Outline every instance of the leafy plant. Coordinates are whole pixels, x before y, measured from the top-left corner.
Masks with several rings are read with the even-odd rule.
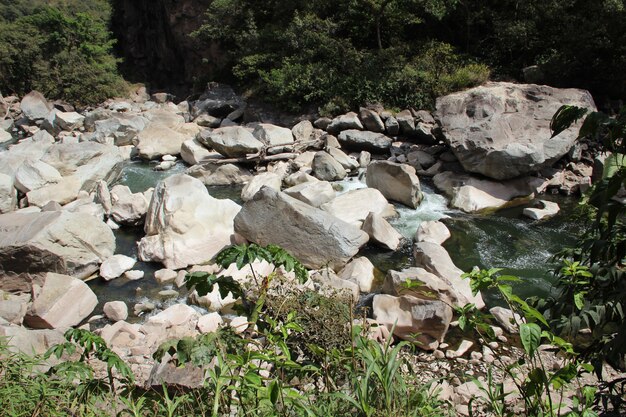
[[[560,416],[563,404],[559,401],[565,389],[574,382],[580,373],[593,371],[593,366],[579,360],[571,344],[552,333],[545,318],[540,312],[513,293],[510,282],[519,281],[519,278],[506,275],[499,275],[500,269],[481,270],[477,268],[463,276],[470,279],[473,294],[487,290],[497,290],[502,297],[512,313],[514,324],[519,329],[520,339],[524,354],[522,358],[511,364],[504,363],[498,355],[494,355],[501,371],[512,380],[517,388],[525,406],[525,416]],[[492,412],[500,416],[510,416],[515,415],[506,402],[506,398],[509,394],[500,386],[492,387],[493,379],[487,388],[476,380],[478,388],[487,395],[487,404]],[[457,308],[457,312],[464,319],[458,321],[462,330],[472,328],[482,337],[489,340],[494,336],[485,331],[487,324],[482,317],[475,315],[475,306],[467,305],[462,308]],[[554,346],[564,358],[563,364],[556,370],[550,369],[544,362],[539,347],[544,343]],[[597,415],[587,407],[584,414],[590,416]]]
[[[285,250],[275,245],[269,245],[265,247],[252,243],[232,246],[221,251],[216,257],[216,263],[225,268],[234,263],[239,270],[248,265],[254,281],[257,286],[258,294],[256,301],[251,307],[249,313],[249,320],[251,329],[255,326],[265,302],[270,285],[277,273],[278,268],[282,268],[287,272],[293,272],[298,280],[303,283],[309,278],[306,268],[296,259]],[[225,298],[230,291],[234,297],[243,297],[246,304],[247,297],[240,283],[234,281],[232,277],[222,276],[200,272],[186,275],[186,285],[188,289],[194,288],[200,296],[204,296],[213,290],[214,285],[218,284],[220,293]],[[255,260],[266,261],[274,266],[274,270],[265,277],[259,278],[253,268],[253,264]]]

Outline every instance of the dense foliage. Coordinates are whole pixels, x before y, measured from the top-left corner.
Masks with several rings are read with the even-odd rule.
[[[249,0],[224,0],[213,2],[206,14],[206,22],[194,36],[219,43],[228,56],[221,64],[223,72],[234,74],[240,82],[252,89],[256,94],[294,109],[309,104],[322,104],[324,113],[343,111],[366,103],[381,102],[390,107],[432,107],[435,96],[486,81],[489,75],[488,68],[462,57],[448,44],[427,38],[413,40],[415,30],[425,17],[442,18],[454,1],[435,0],[357,1],[277,1],[260,3]]]
[[[0,5],[0,91],[4,94],[12,93],[22,95],[34,89],[51,98],[60,98],[76,104],[94,104],[123,91],[124,83],[117,71],[118,60],[112,54],[113,41],[107,29],[108,19],[110,12],[108,2],[102,0],[86,2],[58,2],[60,7],[42,6],[42,4],[55,2],[30,1],[2,1]]]

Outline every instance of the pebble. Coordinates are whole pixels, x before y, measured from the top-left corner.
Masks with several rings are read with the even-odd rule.
[[[175,290],[171,289],[167,290],[163,290],[159,292],[158,293],[159,296],[168,298],[173,297],[177,297],[179,294],[179,292]]]
[[[124,277],[130,280],[137,280],[143,278],[145,274],[144,271],[138,270],[129,270],[124,273]]]
[[[175,281],[177,277],[178,273],[176,271],[169,269],[160,269],[154,273],[154,276],[158,283],[162,284]]]

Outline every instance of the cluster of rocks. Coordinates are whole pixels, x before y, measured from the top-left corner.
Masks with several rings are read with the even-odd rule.
[[[186,272],[201,270],[230,275],[246,283],[252,271],[219,270],[209,263],[218,252],[229,245],[246,242],[281,245],[311,270],[307,289],[346,291],[356,300],[361,292],[373,292],[375,268],[366,257],[355,257],[368,242],[390,251],[397,250],[404,238],[387,220],[397,214],[392,202],[416,209],[423,199],[418,176],[433,178],[434,185],[450,197],[450,205],[468,212],[495,209],[546,190],[563,190],[567,181],[580,187],[591,174],[587,150],[575,150],[576,126],[552,139],[548,121],[562,103],[594,108],[589,94],[578,90],[558,90],[541,86],[492,83],[438,99],[436,112],[405,110],[396,114],[372,106],[331,119],[303,120],[288,128],[251,118],[244,101],[225,85],[212,85],[200,98],[175,104],[167,93],[150,95],[139,89],[131,100],[112,100],[100,108],[78,113],[59,102],[54,105],[34,91],[7,109],[16,121],[2,123],[3,130],[27,136],[0,153],[0,218],[0,289],[12,294],[0,300],[0,332],[27,340],[39,351],[57,339],[59,333],[35,333],[78,325],[89,317],[99,302],[82,279],[98,274],[102,279],[140,279],[144,273],[133,269],[137,261],[158,262],[165,266],[154,278],[182,287]],[[416,342],[422,349],[440,352],[453,318],[452,307],[472,303],[484,308],[481,295],[474,295],[442,245],[450,233],[441,222],[422,223],[413,245],[414,267],[387,273],[381,293],[373,296],[372,318],[401,338]],[[203,315],[188,305],[178,304],[150,317],[144,324],[128,324],[128,307],[123,301],[105,304],[103,311],[110,323],[99,331],[106,341],[141,373],[152,367],[150,356],[163,340],[213,331],[222,324],[245,329],[245,318],[228,316],[237,299],[220,296],[217,286],[209,296],[189,295],[189,301],[211,312]],[[184,173],[170,176],[151,189],[135,192],[115,182],[125,161],[132,157],[157,162],[156,169],[168,170],[180,159],[189,166]],[[138,243],[137,259],[117,253],[112,229],[142,226],[145,234]],[[243,184],[241,204],[211,196],[206,186]],[[364,174],[366,187],[345,191],[336,182]],[[548,201],[542,211],[527,211],[537,219],[554,212]],[[142,314],[155,306],[135,305],[133,314]],[[568,154],[569,162],[562,169],[551,165]],[[255,265],[257,272],[271,271],[272,265]],[[454,358],[466,353],[456,350]]]

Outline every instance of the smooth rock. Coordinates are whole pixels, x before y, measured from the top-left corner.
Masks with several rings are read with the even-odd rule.
[[[441,245],[448,239],[452,236],[448,228],[442,222],[438,221],[424,221],[419,225],[415,235],[415,242],[429,242]]]
[[[436,187],[450,197],[450,205],[469,213],[492,210],[524,202],[533,197],[535,192],[544,183],[541,179],[532,177],[520,178],[513,180],[498,182],[479,178],[465,174],[457,174],[447,171],[436,175],[433,179]]]
[[[341,115],[333,119],[326,129],[330,134],[336,134],[343,131],[352,129],[361,130],[364,128],[357,114],[353,112],[350,112],[343,115]]]
[[[103,307],[103,311],[106,317],[110,320],[116,322],[126,320],[128,316],[128,308],[125,302],[121,301],[113,301],[105,303]]]
[[[189,322],[198,317],[198,313],[190,306],[183,304],[176,304],[149,318],[147,322],[165,325],[169,327],[181,325]]]
[[[70,276],[52,273],[47,273],[42,287],[33,290],[33,301],[24,319],[25,324],[32,328],[44,328],[51,329],[73,327],[89,316],[98,303],[97,297],[85,282]]]
[[[344,221],[360,228],[371,211],[384,217],[393,217],[396,213],[394,207],[387,201],[380,191],[372,188],[362,188],[360,189],[352,190],[338,196],[334,199],[327,203],[323,204],[320,208],[329,213]]]
[[[199,331],[203,334],[216,332],[223,323],[223,320],[219,313],[213,312],[200,317],[198,320],[197,327]]]
[[[116,223],[124,225],[137,226],[143,224],[149,205],[150,201],[144,193],[132,193],[128,186],[118,184],[110,190],[111,206],[110,215]]]
[[[286,195],[266,187],[257,192],[253,199],[245,203],[241,211],[235,219],[235,231],[245,238],[260,245],[277,244],[289,252],[309,268],[318,268],[328,265],[339,268],[346,264],[368,240],[367,235],[355,227],[321,210]]]
[[[191,167],[185,171],[186,174],[201,181],[205,185],[209,186],[220,185],[218,186],[227,185],[242,184],[251,181],[253,177],[249,170],[234,164],[219,164],[207,162]]]
[[[419,242],[414,245],[413,253],[416,266],[424,268],[427,271],[441,278],[447,284],[456,291],[456,306],[461,307],[469,303],[475,304],[478,309],[484,308],[485,304],[480,293],[475,296],[472,293],[469,280],[461,278],[463,271],[456,267],[452,261],[447,251],[440,245],[428,242]]]
[[[318,181],[317,179],[314,181],[304,182],[284,190],[284,193],[314,207],[319,207],[335,198],[336,193],[332,186],[332,184],[326,181]]]
[[[156,280],[159,284],[163,284],[175,281],[178,275],[176,271],[169,269],[160,269],[154,273],[154,276]]]
[[[294,126],[291,130],[296,142],[308,141],[311,137],[314,128],[312,123],[308,120],[303,120]]]
[[[131,270],[136,263],[135,259],[121,254],[117,254],[107,259],[101,264],[100,269],[100,276],[107,281],[120,277],[122,275],[127,271]]]
[[[204,130],[197,139],[206,146],[214,149],[221,154],[227,157],[234,158],[244,157],[248,154],[254,154],[260,152],[264,147],[263,143],[256,139],[246,128],[239,126],[232,126],[215,129],[211,131]]]
[[[388,152],[393,140],[381,133],[377,133],[373,132],[356,130],[344,130],[339,134],[338,139],[342,146],[345,146],[346,148],[358,151],[364,150],[379,154]]]
[[[395,136],[397,136],[400,132],[400,126],[397,119],[395,117],[391,116],[392,117],[388,117],[385,121],[385,129],[388,135]]]
[[[152,124],[145,129],[138,133],[134,141],[139,157],[149,160],[157,159],[166,154],[176,155],[181,153],[181,148],[183,143],[191,138],[168,127],[162,126],[156,126]]]
[[[345,168],[335,159],[331,155],[324,151],[321,151],[316,153],[311,166],[313,170],[313,175],[320,180],[325,181],[336,181],[345,178],[347,174]]]
[[[205,186],[199,180],[183,174],[176,174],[159,183],[153,193],[144,228],[146,235],[139,243],[138,248],[139,259],[145,261],[161,262],[169,269],[179,269],[190,265],[206,263],[225,247],[233,242],[233,220],[241,207],[230,200],[219,200],[210,196]]]
[[[39,91],[32,91],[24,96],[21,101],[20,106],[23,116],[32,121],[43,120],[53,108],[53,107]]]
[[[545,200],[541,200],[537,202],[543,207],[541,208],[524,208],[523,215],[530,218],[534,220],[540,220],[552,217],[559,213],[560,209],[557,203]]]
[[[493,307],[488,311],[500,325],[504,330],[511,334],[515,334],[519,333],[519,331],[517,323],[523,323],[523,318],[515,312],[515,314],[509,309],[502,307],[496,306],[498,307]]]
[[[509,179],[527,174],[554,163],[571,149],[577,137],[581,121],[555,137],[551,137],[550,123],[557,110],[563,105],[573,105],[595,110],[595,105],[588,91],[573,89],[561,89],[531,84],[516,84],[501,82],[489,82],[482,86],[438,98],[436,116],[440,122],[447,142],[465,170],[499,180]]]
[[[137,280],[143,278],[145,274],[144,271],[138,270],[129,270],[124,273],[124,277],[132,281],[133,280]]]
[[[359,112],[359,117],[365,129],[366,130],[379,133],[384,132],[385,128],[385,125],[379,115],[375,111],[365,108],[361,108]]]
[[[399,164],[387,161],[375,161],[370,163],[367,169],[366,183],[369,187],[377,189],[389,200],[401,203],[411,208],[417,208],[423,197],[420,186],[419,180],[412,166],[404,164]]]
[[[8,341],[8,350],[12,352],[20,352],[29,355],[43,355],[51,348],[66,341],[63,335],[63,331],[51,329],[44,329],[32,330],[19,326],[12,326],[0,325],[0,337],[4,338]]]
[[[373,317],[379,323],[385,326],[396,336],[415,343],[420,348],[426,350],[434,350],[444,339],[452,319],[452,309],[442,301],[423,300],[410,296],[395,297],[390,295],[380,295],[375,296],[373,300]]]
[[[253,177],[250,181],[242,190],[241,194],[241,198],[244,202],[249,200],[253,198],[256,193],[264,186],[271,188],[277,191],[280,191],[282,183],[282,178],[278,175],[274,173],[270,172],[266,172],[257,175]]]
[[[294,143],[294,138],[291,130],[287,128],[265,123],[259,123],[252,133],[255,138],[260,141],[268,147],[271,147],[283,145],[289,145]]]
[[[359,290],[359,286],[356,282],[342,279],[340,278],[332,271],[326,269],[324,270],[317,271],[311,274],[311,279],[327,287],[333,289],[332,293],[340,293],[349,295],[355,303],[358,301],[360,292]]]
[[[361,292],[371,292],[374,280],[375,280],[375,267],[367,257],[358,257],[349,262],[337,275],[341,279],[357,283]]]
[[[46,272],[51,271],[70,275],[80,278],[85,278],[98,271],[100,263],[113,255],[115,248],[115,239],[111,229],[102,222],[87,214],[62,211],[30,213],[21,214],[15,213],[0,215],[0,271],[29,272]]]
[[[181,146],[181,157],[184,161],[190,165],[194,165],[209,161],[212,159],[216,159],[216,157],[223,158],[219,153],[213,152],[204,147],[200,142],[195,139],[185,140]]]
[[[395,228],[388,223],[382,215],[374,212],[370,212],[363,223],[362,230],[367,233],[371,241],[375,242],[387,249],[393,251],[397,250],[403,237]]]
[[[353,171],[359,168],[359,164],[357,160],[345,154],[342,150],[335,148],[329,148],[327,151],[336,161],[340,163],[343,168],[348,171]]]

